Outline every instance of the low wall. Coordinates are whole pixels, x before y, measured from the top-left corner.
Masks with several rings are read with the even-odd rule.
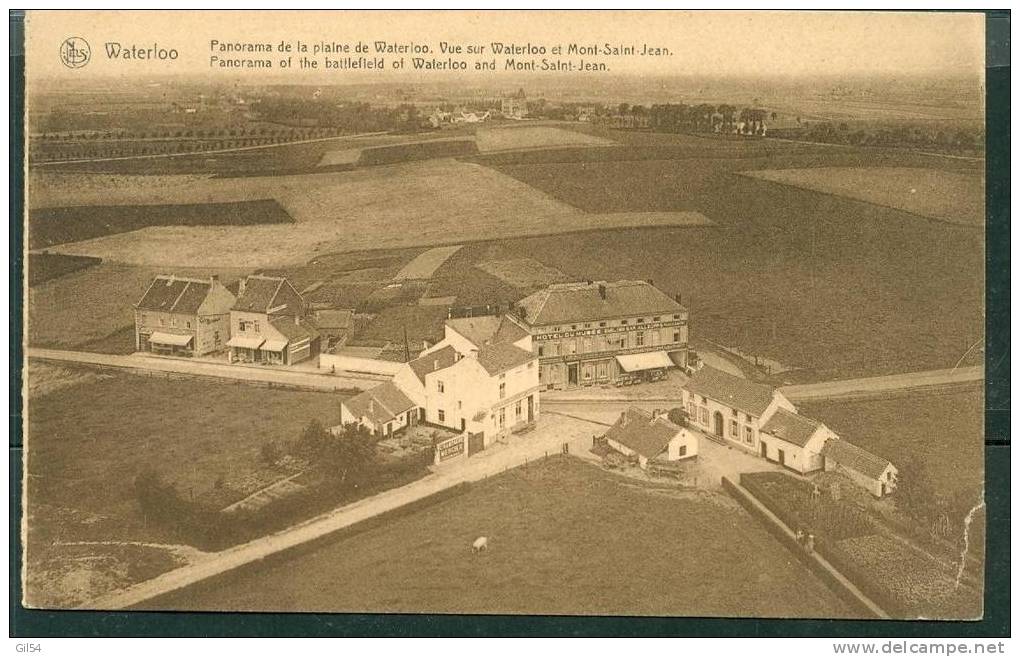
[[[332,354],[320,354],[319,359],[319,369],[329,371],[358,373],[392,377],[402,368],[402,363],[390,361]]]
[[[868,597],[830,563],[816,552],[810,552],[798,543],[794,533],[746,489],[723,476],[722,481],[723,488],[743,507],[755,518],[802,562],[806,565],[832,590],[852,608],[866,618],[889,619],[889,614]]]

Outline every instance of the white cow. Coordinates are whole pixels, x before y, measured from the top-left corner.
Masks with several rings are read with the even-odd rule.
[[[472,545],[472,551],[475,553],[487,550],[487,537],[481,536],[474,541]]]

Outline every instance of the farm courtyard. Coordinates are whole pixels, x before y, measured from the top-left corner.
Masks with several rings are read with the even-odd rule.
[[[152,609],[354,612],[499,613],[725,616],[839,618],[851,613],[845,605],[728,496],[646,484],[617,475],[571,457],[554,457],[472,485],[467,493],[345,539],[317,546],[314,551],[240,571],[145,604]],[[470,544],[480,534],[489,537],[489,551],[472,556]]]

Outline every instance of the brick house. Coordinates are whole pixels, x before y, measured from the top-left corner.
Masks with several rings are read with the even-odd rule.
[[[251,275],[241,281],[236,302],[230,310],[230,362],[241,362],[267,364],[293,364],[318,356],[320,336],[312,321],[305,317],[305,305],[301,296],[285,278],[256,275]]]
[[[184,278],[172,275],[157,275],[150,284],[140,301],[134,305],[136,351],[166,355],[199,356],[225,349],[231,334],[230,313],[236,298],[215,276],[209,279]]]

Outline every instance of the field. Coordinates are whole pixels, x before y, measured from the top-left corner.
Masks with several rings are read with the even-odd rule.
[[[28,257],[27,274],[29,287],[33,287],[68,274],[100,264],[101,259],[82,256],[70,256],[57,254],[31,253]]]
[[[429,279],[437,269],[460,249],[462,245],[455,245],[447,247],[439,247],[428,250],[420,254],[402,268],[395,276],[394,280],[409,279]]]
[[[665,615],[835,618],[849,615],[845,605],[728,497],[647,486],[571,458],[553,458],[476,484],[464,495],[291,559],[217,580],[157,601],[162,609],[219,610]],[[480,534],[489,537],[490,551],[476,557],[470,553],[470,542]]]
[[[268,267],[304,262],[317,255],[340,251],[442,244],[503,237],[632,226],[685,225],[704,223],[703,217],[673,213],[586,214],[490,168],[469,163],[440,160],[338,173],[232,179],[200,179],[178,189],[181,197],[256,196],[274,198],[298,224],[237,227],[157,227],[61,246],[61,252],[77,255],[91,255],[113,261],[166,267],[184,264],[202,267]],[[119,189],[110,190],[107,203],[117,202]],[[137,197],[137,192],[129,187],[124,196]],[[69,195],[59,191],[54,196]]]
[[[39,249],[70,242],[82,241],[141,229],[153,226],[198,226],[209,225],[244,226],[291,223],[291,218],[274,200],[259,200],[219,203],[156,205],[93,205],[34,209],[29,214],[29,248]]]
[[[537,148],[552,148],[568,146],[613,146],[614,141],[572,130],[553,127],[523,125],[519,126],[494,128],[478,128],[475,138],[480,152],[484,153],[496,151]]]
[[[115,549],[134,542],[160,544],[174,541],[162,528],[142,521],[132,488],[134,477],[150,466],[165,474],[182,494],[225,505],[282,476],[280,472],[261,464],[260,449],[266,440],[291,440],[313,417],[327,424],[336,419],[338,398],[333,394],[266,389],[207,382],[167,380],[120,373],[98,375],[95,370],[31,365],[28,372],[29,395],[26,475],[27,487],[26,510],[29,529],[27,552],[28,564],[49,563],[40,576],[60,570],[61,577],[90,579],[88,560],[68,549],[67,543],[109,542]],[[91,561],[102,561],[106,553],[103,546],[91,546]]]
[[[984,226],[984,182],[977,174],[966,174],[930,169],[888,167],[882,168],[836,168],[821,167],[808,169],[750,171],[745,174],[765,180],[863,201],[934,219],[971,226]]]

